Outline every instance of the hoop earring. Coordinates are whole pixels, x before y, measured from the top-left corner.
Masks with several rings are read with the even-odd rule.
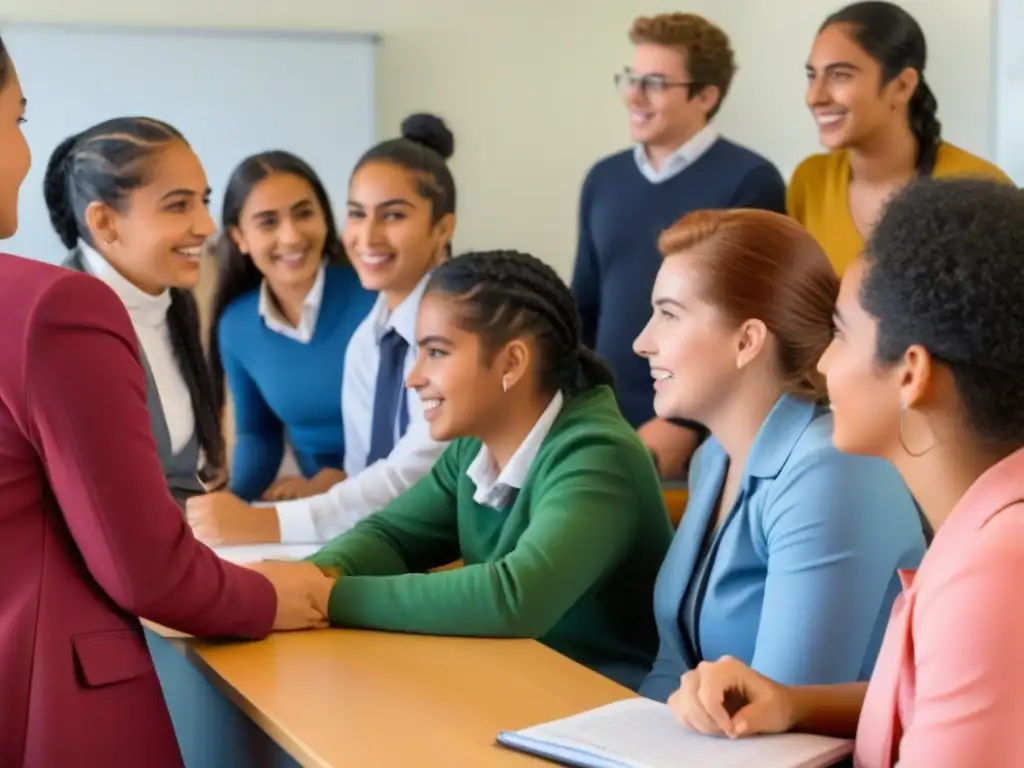
[[[900,444],[904,451],[910,456],[914,458],[918,458],[923,456],[930,452],[935,446],[934,435],[932,444],[922,451],[918,452],[911,451],[906,442],[904,435],[904,431],[906,407],[902,402],[899,409],[899,431],[898,435]]]

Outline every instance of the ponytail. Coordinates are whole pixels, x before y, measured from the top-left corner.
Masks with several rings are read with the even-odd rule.
[[[205,457],[205,463],[201,473],[207,477],[215,476],[225,466],[225,450],[219,410],[215,396],[212,378],[209,374],[200,339],[199,316],[196,299],[190,290],[170,288],[171,304],[167,316],[168,331],[176,359],[190,395],[195,423],[195,431]]]
[[[614,389],[615,380],[614,373],[608,364],[589,347],[581,345],[578,350],[578,375],[573,383],[568,387],[571,392],[603,385]]]
[[[941,123],[937,117],[938,106],[936,97],[926,82],[922,73],[917,87],[909,104],[909,115],[911,129],[918,143],[918,152],[916,168],[918,175],[929,176],[933,173],[941,140]]]

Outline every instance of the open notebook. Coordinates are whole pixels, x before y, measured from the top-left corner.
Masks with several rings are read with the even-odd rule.
[[[580,768],[753,768],[822,768],[833,765],[853,752],[853,743],[849,740],[802,734],[759,736],[733,740],[700,735],[679,725],[667,706],[641,697],[617,702],[567,718],[516,731],[504,731],[498,734],[498,742],[507,747]]]

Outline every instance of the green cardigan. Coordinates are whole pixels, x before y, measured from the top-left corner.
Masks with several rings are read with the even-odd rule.
[[[511,506],[499,511],[474,502],[475,485],[465,472],[481,448],[480,440],[465,438],[453,441],[429,474],[396,500],[330,542],[309,559],[320,567],[338,567],[343,574],[330,593],[329,617],[332,624],[394,631],[467,636],[532,638],[635,689],[651,665],[658,641],[652,614],[653,583],[673,536],[660,483],[649,453],[621,415],[611,389],[600,387],[567,398]],[[465,567],[434,573],[424,572],[462,558]]]

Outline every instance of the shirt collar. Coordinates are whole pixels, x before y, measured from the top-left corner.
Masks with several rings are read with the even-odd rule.
[[[719,137],[717,130],[712,125],[708,124],[666,158],[660,169],[656,170],[651,165],[644,146],[640,143],[634,147],[634,157],[641,173],[651,182],[657,184],[665,181],[677,175],[709,150]]]
[[[258,308],[259,314],[269,329],[301,342],[306,343],[313,337],[323,297],[326,268],[326,263],[321,265],[314,282],[303,301],[300,319],[298,326],[292,326],[284,316],[273,297],[267,279],[261,280]]]
[[[127,310],[134,324],[150,327],[159,327],[164,323],[171,303],[170,291],[165,289],[161,294],[154,296],[141,290],[122,275],[97,251],[86,242],[79,241],[78,248],[82,255],[84,264],[88,273],[106,283],[118,296]]]
[[[378,343],[389,330],[394,329],[405,341],[411,348],[415,346],[415,327],[419,305],[430,277],[429,271],[421,279],[413,290],[393,311],[389,311],[385,295],[381,293],[378,297],[370,314],[374,336]]]
[[[558,391],[531,430],[502,470],[498,472],[493,456],[487,447],[482,445],[477,455],[465,472],[477,487],[473,497],[476,503],[499,509],[506,507],[512,493],[520,489],[526,483],[530,470],[564,403],[564,395]]]

